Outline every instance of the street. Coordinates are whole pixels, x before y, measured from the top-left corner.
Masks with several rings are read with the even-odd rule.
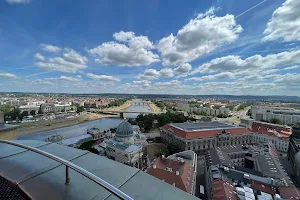
[[[201,185],[205,186],[205,182],[204,165],[204,156],[198,156],[197,167],[196,184],[196,189],[195,196],[199,198],[200,198],[200,194],[199,196],[200,190],[199,192],[200,185]]]

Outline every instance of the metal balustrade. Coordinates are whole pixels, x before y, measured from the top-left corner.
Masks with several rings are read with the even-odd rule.
[[[104,188],[116,196],[120,199],[127,200],[133,200],[133,198],[132,198],[117,188],[91,173],[84,169],[66,160],[36,148],[21,144],[12,141],[2,140],[0,138],[0,143],[3,143],[11,145],[25,149],[31,151],[49,158],[58,162],[66,166],[66,176],[65,183],[68,184],[70,183],[69,168],[70,168],[86,177]]]

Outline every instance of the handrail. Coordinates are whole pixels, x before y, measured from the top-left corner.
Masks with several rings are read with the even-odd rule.
[[[79,173],[103,187],[110,192],[115,195],[119,198],[125,200],[133,200],[133,198],[132,198],[117,188],[108,183],[102,179],[98,177],[84,169],[66,160],[54,155],[41,150],[36,148],[21,144],[10,141],[0,139],[0,143],[4,143],[22,148],[29,150],[49,158],[58,162],[65,165],[66,167],[66,184],[70,183],[69,178],[68,167],[69,167]]]

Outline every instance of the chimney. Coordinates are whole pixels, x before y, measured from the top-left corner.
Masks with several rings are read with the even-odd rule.
[[[156,169],[156,165],[153,165],[153,169]]]
[[[162,158],[165,158],[165,155],[162,155]]]
[[[176,175],[179,176],[180,172],[179,174],[179,171],[176,171]]]

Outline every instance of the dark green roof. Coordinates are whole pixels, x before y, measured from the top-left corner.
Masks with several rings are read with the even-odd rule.
[[[109,192],[94,182],[82,175],[70,169],[70,175],[71,181],[69,185],[65,185],[65,166],[55,161],[41,155],[21,148],[6,144],[0,143],[0,176],[11,183],[26,194],[32,199],[37,200],[49,200],[47,199],[66,200],[71,199],[78,200],[91,199],[95,200],[108,199],[117,199]],[[69,161],[90,172],[121,190],[136,200],[148,200],[152,199],[167,200],[171,199],[174,200],[180,199],[192,200],[197,198],[174,187],[156,178],[151,176],[140,170],[114,161],[102,156],[97,155],[89,152],[60,145],[41,141],[23,140],[15,141],[30,146],[35,147]]]

